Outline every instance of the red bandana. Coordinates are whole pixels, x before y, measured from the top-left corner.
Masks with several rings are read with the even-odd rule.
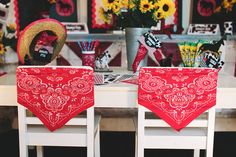
[[[144,45],[142,44],[140,44],[139,47],[138,51],[133,62],[132,67],[134,74],[136,72],[138,67],[140,63],[145,57],[148,52],[148,51]]]
[[[52,46],[52,43],[57,40],[57,36],[53,35],[49,35],[47,32],[43,32],[39,37],[37,41],[37,44],[47,46]]]
[[[55,68],[51,67],[21,67],[19,66],[16,71],[17,81],[17,99],[18,103],[26,107],[41,120],[46,127],[51,131],[60,128],[72,118],[88,108],[94,105],[94,87],[93,72],[91,69],[81,68],[67,68],[59,67]]]
[[[216,96],[218,69],[202,68],[150,68],[146,67],[140,69],[139,77],[138,94],[138,103],[144,106],[152,111],[160,117],[165,121],[171,126],[178,131],[187,126],[188,124],[202,113],[216,104]]]

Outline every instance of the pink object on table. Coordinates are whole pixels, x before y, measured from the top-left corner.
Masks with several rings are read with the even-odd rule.
[[[82,65],[85,66],[89,66],[93,68],[94,70],[95,64],[95,51],[82,51]]]
[[[165,121],[172,127],[178,131],[182,129],[201,114],[216,104],[216,94],[217,86],[218,70],[209,68],[152,68],[144,67],[140,69],[139,77],[138,92],[138,103],[149,109]]]
[[[8,73],[5,72],[0,72],[0,77]]]
[[[133,77],[123,80],[119,81],[121,82],[128,83],[136,85],[138,85],[138,77],[137,76],[133,76]]]
[[[46,127],[51,131],[53,131],[61,127],[66,123],[72,118],[80,113],[85,110],[94,105],[94,84],[93,71],[91,68],[53,67],[19,66],[16,71],[17,83],[17,99],[18,103],[26,107],[41,120]]]

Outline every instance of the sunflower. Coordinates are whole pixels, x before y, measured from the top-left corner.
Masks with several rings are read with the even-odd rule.
[[[136,6],[135,2],[133,1],[135,0],[129,0],[129,9],[134,9]]]
[[[142,13],[145,13],[152,10],[153,9],[153,5],[151,1],[150,3],[149,0],[141,0],[140,3],[140,7],[139,8]]]
[[[112,10],[114,14],[115,13],[117,15],[121,14],[120,13],[121,7],[122,7],[122,3],[119,1],[115,2],[112,6]]]
[[[159,0],[156,5],[159,6],[158,11],[162,14],[163,18],[166,18],[174,14],[176,10],[174,2],[171,0]]]
[[[156,21],[157,21],[164,18],[163,13],[160,11],[158,10],[154,12],[152,18]]]
[[[6,49],[2,43],[0,43],[0,55],[3,55],[6,51]]]
[[[112,20],[112,14],[109,13],[104,10],[104,8],[100,7],[98,11],[99,17],[99,18],[107,24],[111,24]]]
[[[108,10],[112,10],[113,6],[116,2],[119,2],[119,0],[102,0],[104,5]]]

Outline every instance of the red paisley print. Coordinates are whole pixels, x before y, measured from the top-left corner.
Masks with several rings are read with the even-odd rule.
[[[61,88],[54,89],[49,87],[47,90],[47,93],[45,94],[40,95],[41,98],[43,103],[44,104],[46,109],[55,113],[62,110],[68,101],[70,97],[66,95],[63,95],[62,90]]]
[[[17,99],[18,103],[26,107],[38,117],[49,130],[53,131],[61,127],[68,121],[72,118],[88,108],[94,105],[94,91],[93,70],[90,68],[81,68],[45,67],[29,67],[19,66],[16,73],[17,79]]]
[[[196,68],[160,68],[144,67],[140,69],[138,87],[138,100],[139,104],[144,106],[152,111],[159,116],[169,124],[175,129],[179,131],[190,123],[194,119],[200,115],[200,114],[216,104],[216,94],[217,80],[218,70],[209,68],[204,69]]]

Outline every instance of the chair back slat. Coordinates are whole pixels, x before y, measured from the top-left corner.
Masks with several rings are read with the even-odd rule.
[[[87,118],[74,118],[70,120],[64,125],[85,125],[83,126],[87,125]],[[26,123],[29,125],[43,125],[43,123],[36,117],[27,117],[26,119]]]

